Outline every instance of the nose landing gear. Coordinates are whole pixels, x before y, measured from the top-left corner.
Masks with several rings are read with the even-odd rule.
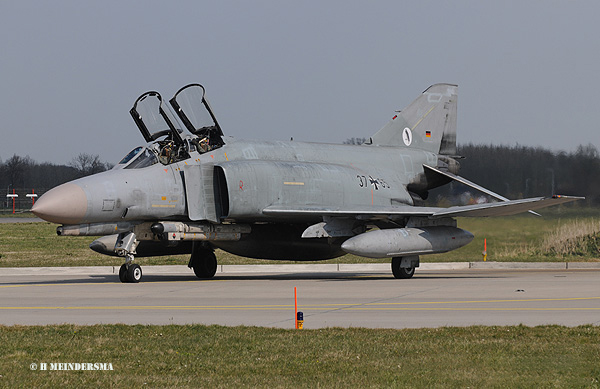
[[[137,264],[130,263],[133,259],[133,255],[131,255],[131,259],[128,258],[128,262],[122,265],[119,270],[119,278],[122,283],[137,283],[141,280],[142,276],[142,271],[141,267]]]
[[[138,283],[142,278],[142,271],[140,265],[131,263],[134,259],[135,250],[139,242],[136,239],[135,233],[131,232],[127,232],[119,234],[115,247],[115,251],[119,255],[125,257],[126,261],[119,269],[119,278],[122,283]]]

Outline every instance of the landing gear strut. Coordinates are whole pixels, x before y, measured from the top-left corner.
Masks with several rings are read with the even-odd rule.
[[[188,267],[193,268],[195,275],[199,278],[211,278],[215,275],[217,268],[217,260],[213,250],[209,247],[205,246],[198,242],[194,242],[192,252],[188,266]]]
[[[416,267],[419,267],[420,262],[418,256],[407,256],[405,257],[393,257],[391,263],[392,273],[396,279],[410,279],[414,275]]]
[[[131,263],[134,259],[135,250],[139,242],[136,239],[136,235],[132,232],[127,232],[119,234],[115,247],[117,254],[126,258],[126,262],[119,268],[119,278],[122,283],[138,283],[142,278],[142,271],[140,265]]]

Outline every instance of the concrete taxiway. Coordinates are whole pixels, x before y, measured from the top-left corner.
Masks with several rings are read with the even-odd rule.
[[[21,223],[28,223],[43,222],[43,220],[39,218],[28,218],[8,217],[0,217],[0,224]]]
[[[494,269],[462,268],[451,270],[434,270],[420,269],[411,280],[395,280],[386,266],[355,265],[347,270],[313,272],[299,271],[280,274],[262,267],[258,273],[237,268],[238,272],[220,271],[213,280],[198,280],[186,267],[161,267],[145,266],[143,283],[136,284],[121,284],[111,268],[100,267],[94,272],[85,269],[0,269],[0,325],[22,324],[26,325],[60,323],[91,324],[119,323],[134,324],[202,324],[243,325],[294,328],[294,287],[298,290],[298,309],[304,313],[304,328],[341,327],[403,328],[482,325],[533,325],[554,324],[572,326],[587,324],[600,325],[600,269],[564,269],[559,269]]]

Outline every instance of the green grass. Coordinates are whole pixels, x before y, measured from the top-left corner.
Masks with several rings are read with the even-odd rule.
[[[0,387],[83,386],[174,387],[519,387],[600,387],[600,327],[585,326],[572,328],[554,326],[534,327],[481,327],[395,330],[381,329],[351,329],[293,330],[192,325],[147,326],[103,325],[88,326],[60,325],[58,326],[0,327]],[[30,371],[30,363],[58,363],[111,363],[114,371]]]
[[[543,218],[527,214],[511,217],[485,218],[458,218],[458,226],[473,233],[476,237],[471,244],[452,252],[421,257],[422,262],[444,262],[481,261],[485,237],[487,241],[487,261],[600,261],[600,252],[561,256],[544,254],[539,248],[544,239],[552,234],[562,225],[578,220],[600,220],[600,208],[554,207],[543,212]],[[100,265],[119,266],[123,261],[119,258],[104,256],[91,251],[88,246],[96,237],[62,237],[55,235],[56,225],[44,222],[32,223],[0,224],[0,267],[41,266],[83,266]],[[249,259],[237,256],[218,250],[217,257],[220,264],[245,264],[290,263]],[[189,255],[135,259],[141,265],[178,264],[184,265],[188,263]],[[327,262],[340,263],[362,263],[389,262],[389,259],[367,259],[351,255],[347,255]]]
[[[474,234],[475,238],[472,243],[458,250],[452,252],[424,257],[426,261],[481,261],[484,247],[484,239],[487,239],[487,261],[494,261],[573,261],[595,261],[600,260],[600,251],[594,255],[568,255],[564,256],[546,255],[541,249],[544,239],[562,226],[579,220],[600,221],[600,208],[555,207],[550,209],[540,211],[543,217],[525,214],[509,217],[485,218],[464,218],[458,219],[458,227],[465,229]]]

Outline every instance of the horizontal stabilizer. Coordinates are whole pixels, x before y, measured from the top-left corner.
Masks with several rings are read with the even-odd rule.
[[[466,179],[462,177],[456,175],[427,165],[423,165],[424,168],[444,176],[461,183],[472,188],[482,192],[498,200],[503,201],[509,201],[509,199],[489,190]]]
[[[509,199],[481,186],[470,181],[465,178],[456,175],[449,172],[443,171],[436,168],[430,167],[432,166],[423,165],[424,168],[444,176],[461,183],[472,188],[488,195],[498,200],[503,201],[510,201]],[[542,216],[530,209],[527,209],[528,212],[537,216]]]

